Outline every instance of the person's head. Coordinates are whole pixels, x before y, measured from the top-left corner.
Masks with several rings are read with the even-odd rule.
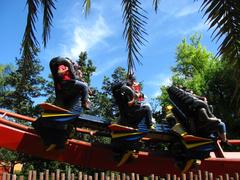
[[[186,89],[186,92],[191,93],[189,94],[194,94],[193,90],[189,89]]]
[[[129,74],[128,76],[128,80],[130,84],[131,84],[136,81],[136,76],[135,78],[134,74]]]
[[[199,96],[199,99],[205,102],[206,103],[208,103],[208,101],[206,97],[204,96]]]
[[[76,71],[80,69],[80,67],[78,63],[68,58],[68,59],[71,63]]]
[[[169,105],[165,106],[165,109],[166,113],[171,112],[173,108],[173,106],[172,105]]]
[[[211,112],[212,114],[214,110],[212,105],[209,105],[209,108]]]

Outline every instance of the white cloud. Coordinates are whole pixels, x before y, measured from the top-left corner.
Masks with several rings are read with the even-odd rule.
[[[104,65],[105,66],[98,67],[97,70],[93,75],[93,76],[97,76],[103,74],[114,67],[116,67],[117,64],[125,60],[123,59],[125,58],[116,58],[112,60],[106,60],[104,61],[103,59]]]
[[[69,41],[66,41],[67,44],[62,44],[63,51],[62,51],[64,56],[75,58],[78,56],[81,51],[88,51],[92,48],[93,48],[97,45],[107,43],[103,40],[112,34],[111,30],[105,22],[104,18],[100,15],[99,14],[97,21],[91,27],[82,25],[84,24],[78,25],[80,24],[76,22],[73,26],[75,27],[71,28],[68,28],[68,32],[65,33],[67,34],[71,34],[69,31],[73,32],[73,36],[69,44]]]
[[[160,90],[156,90],[153,94],[154,95],[150,98],[155,98],[161,95],[161,91]]]
[[[206,30],[209,28],[208,27],[201,18],[198,19],[200,13],[198,12],[201,6],[201,2],[199,1],[193,2],[189,2],[189,0],[183,0],[179,1],[171,0],[162,0],[160,6],[159,6],[161,10],[164,14],[161,18],[160,22],[156,19],[157,26],[153,28],[157,28],[162,27],[163,30],[159,32],[154,30],[152,30],[155,36],[160,37],[164,36],[163,38],[168,36],[175,37],[179,37],[179,35],[184,36],[197,32],[201,31],[201,32]]]
[[[207,31],[209,27],[207,26],[209,25],[205,24],[202,20],[201,22],[199,22],[195,25],[191,27],[190,26],[186,27],[187,26],[183,27],[185,26],[174,28],[176,29],[172,29],[168,31],[167,31],[165,35],[172,36],[170,37],[175,37],[175,36],[179,37],[179,35],[181,36],[185,36],[194,34],[196,32],[201,32],[199,33]]]
[[[156,77],[155,80],[150,81],[146,82],[147,85],[152,86],[157,86],[159,87],[165,85],[170,85],[171,83],[171,78],[170,74],[168,77],[166,74],[161,74],[154,76]]]
[[[204,31],[208,29],[209,28],[208,25],[203,22],[199,22],[197,25],[191,28],[191,31],[195,32],[198,31]]]
[[[144,82],[144,85],[149,86],[147,87],[153,89],[154,93],[153,92],[150,98],[154,98],[160,95],[161,94],[160,87],[162,86],[166,86],[171,85],[172,81],[171,80],[171,75],[169,74],[170,75],[164,74],[160,74],[154,77],[157,77],[154,80],[150,81]]]
[[[201,2],[198,1],[194,2],[190,2],[189,4],[189,0],[183,0],[179,1],[173,0],[163,0],[160,4],[160,10],[166,14],[170,15],[168,16],[178,17],[182,17],[190,15],[197,12],[201,6]]]
[[[200,6],[196,3],[194,3],[192,4],[182,8],[180,11],[176,12],[175,16],[177,17],[181,17],[190,15],[195,13],[198,12]]]
[[[183,35],[187,35],[192,34],[196,32],[200,32],[205,31],[209,28],[208,27],[204,22],[200,22],[194,26],[190,28],[184,29],[179,30],[178,33]]]

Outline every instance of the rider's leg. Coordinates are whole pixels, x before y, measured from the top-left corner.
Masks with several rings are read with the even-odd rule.
[[[77,90],[80,94],[81,91],[81,97],[82,105],[85,107],[83,108],[89,109],[90,107],[90,102],[88,98],[88,88],[87,84],[81,81],[77,80],[76,80],[73,88],[75,89],[73,90]]]
[[[147,105],[143,105],[142,107],[145,111],[145,123],[149,129],[153,124],[152,119],[152,112],[151,107],[146,104]]]
[[[221,121],[218,125],[218,134],[221,140],[221,141],[226,142],[227,141],[226,132],[226,128],[225,123]]]

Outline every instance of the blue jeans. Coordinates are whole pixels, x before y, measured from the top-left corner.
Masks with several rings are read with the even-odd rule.
[[[226,133],[226,127],[225,123],[221,121],[218,125],[217,128],[218,128],[218,132],[221,134]]]
[[[220,121],[213,132],[209,135],[210,138],[217,139],[215,138],[219,137],[220,134],[226,134],[226,126],[224,122]]]
[[[153,124],[152,119],[152,110],[150,104],[142,104],[141,107],[144,107],[142,108],[146,109],[145,122],[145,124],[149,127]]]

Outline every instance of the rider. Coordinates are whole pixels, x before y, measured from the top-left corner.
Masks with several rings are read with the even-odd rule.
[[[39,134],[43,139],[45,145],[47,146],[46,151],[49,151],[55,148],[61,149],[64,148],[65,144],[67,140],[73,132],[74,128],[73,124],[70,122],[74,122],[79,113],[81,113],[82,110],[80,102],[82,102],[82,107],[88,110],[90,106],[88,98],[88,87],[86,83],[80,80],[78,73],[80,73],[79,68],[76,63],[67,58],[59,57],[54,57],[50,62],[50,67],[52,74],[54,82],[55,91],[56,95],[55,104],[68,110],[75,113],[73,115],[67,116],[59,114],[59,116],[52,116],[57,118],[52,118],[51,114],[47,115],[43,113],[33,124],[33,126]]]
[[[131,73],[128,77],[128,80],[127,85],[134,91],[134,95],[131,101],[128,102],[128,106],[140,106],[138,107],[144,109],[146,113],[145,118],[145,123],[149,129],[154,129],[153,121],[154,121],[152,114],[152,110],[151,106],[146,100],[143,93],[141,91],[141,87],[140,83],[137,82],[135,76],[132,74]]]
[[[229,144],[226,135],[226,127],[225,123],[220,120],[222,119],[220,119],[215,116],[214,115],[211,108],[209,107],[206,96],[201,99],[203,100],[197,100],[195,103],[196,108],[196,112],[198,119],[196,122],[197,128],[199,132],[200,133],[204,135],[210,135],[213,133],[217,133],[219,138],[220,138],[221,142],[225,144]]]
[[[166,105],[163,109],[165,115],[165,119],[171,128],[177,123],[176,117],[175,116],[173,112],[172,113],[173,106],[169,105]]]
[[[80,100],[82,102],[82,106],[86,109],[90,109],[90,102],[88,98],[88,87],[86,83],[80,80],[79,73],[80,70],[78,64],[67,58],[57,57],[52,59],[50,63],[50,68],[51,66],[51,62],[56,62],[55,64],[55,68],[52,67],[51,69],[57,71],[52,73],[58,75],[54,75],[57,82],[55,83],[56,95],[56,104],[64,107],[72,111],[78,112],[82,111],[81,110]]]

